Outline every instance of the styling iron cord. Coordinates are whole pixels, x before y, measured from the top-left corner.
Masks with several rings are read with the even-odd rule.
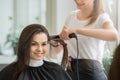
[[[77,61],[76,65],[77,71],[77,79],[80,80],[79,77],[79,67],[78,63],[79,65],[78,60],[79,51],[78,46],[78,39],[76,35],[76,39],[77,49]]]

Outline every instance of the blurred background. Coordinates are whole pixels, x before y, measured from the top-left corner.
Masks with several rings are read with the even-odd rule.
[[[0,69],[1,69],[6,65],[12,62],[16,59],[16,52],[15,52],[19,36],[22,30],[26,25],[34,23],[38,23],[46,26],[46,27],[51,35],[55,34],[59,34],[64,24],[64,22],[66,18],[70,11],[71,11],[77,8],[76,7],[74,1],[75,0],[0,0]],[[117,22],[120,22],[120,15],[119,17],[120,12],[119,7],[120,9],[120,0],[103,0],[106,10],[109,14],[114,23],[115,26],[119,33],[120,33],[120,23]],[[115,48],[119,43],[119,41],[115,42],[108,42],[105,46],[104,56],[103,60],[103,64],[107,72],[109,69],[110,61],[111,63],[113,53]],[[61,59],[61,55],[58,55],[57,60]],[[54,60],[52,61],[57,61],[55,60]]]

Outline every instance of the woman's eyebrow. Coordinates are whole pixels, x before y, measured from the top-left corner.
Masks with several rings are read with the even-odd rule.
[[[32,42],[37,42],[33,40],[32,40]]]

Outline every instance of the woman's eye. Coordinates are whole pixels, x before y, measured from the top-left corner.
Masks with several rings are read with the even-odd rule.
[[[47,46],[48,43],[41,43],[43,44],[35,43],[31,43],[31,46],[42,46],[43,47]]]
[[[31,45],[38,45],[36,43],[32,43]]]
[[[43,43],[42,46],[46,46],[47,44],[48,43]]]

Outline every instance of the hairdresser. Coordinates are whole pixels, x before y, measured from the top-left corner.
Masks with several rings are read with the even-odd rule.
[[[106,76],[103,70],[102,63],[102,57],[104,52],[104,46],[106,41],[114,41],[118,40],[118,34],[111,19],[110,20],[109,14],[106,13],[103,7],[102,0],[74,0],[75,3],[77,7],[77,9],[71,12],[70,13],[67,18],[64,25],[62,30],[60,34],[60,38],[66,41],[68,49],[69,57],[69,62],[67,67],[67,71],[72,78],[74,80],[78,80],[77,73],[78,71],[79,73],[79,79],[82,80],[107,80]],[[77,35],[78,41],[78,47],[79,53],[77,53],[76,39],[74,38],[69,38],[69,36],[71,33],[75,33]],[[77,58],[78,60],[78,69],[76,68],[77,62]]]

